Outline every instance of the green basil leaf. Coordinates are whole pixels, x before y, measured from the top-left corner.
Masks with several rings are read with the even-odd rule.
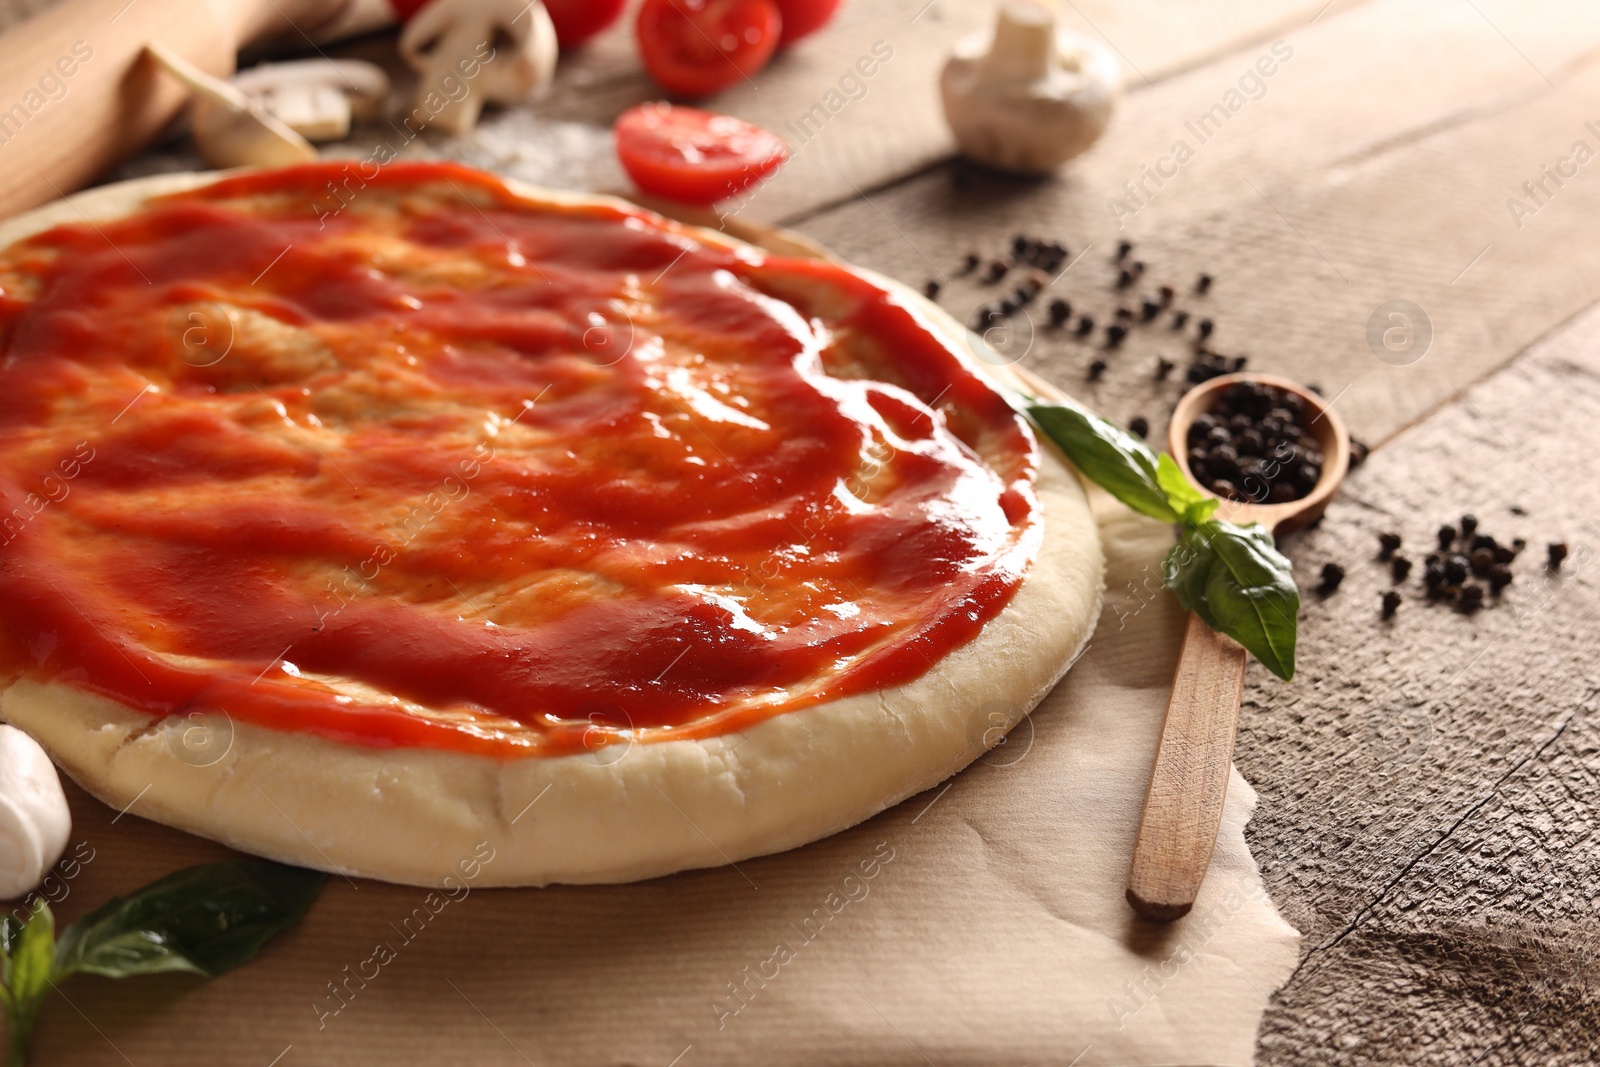
[[[0,931],[0,1004],[4,1009],[11,1038],[11,1063],[20,1065],[23,1061],[39,1007],[52,982],[55,943],[54,916],[43,898],[36,898],[28,919],[21,924],[12,916],[7,916]]]
[[[1181,603],[1214,630],[1234,638],[1272,672],[1287,681],[1293,679],[1299,598],[1290,562],[1278,552],[1270,532],[1258,525],[1238,526],[1212,519],[1186,528],[1164,564],[1166,581]]]
[[[1165,522],[1176,523],[1182,519],[1182,508],[1174,506],[1160,480],[1159,464],[1156,455],[1138,439],[1077,405],[1063,404],[1033,404],[1027,409],[1034,422],[1090,480],[1101,486],[1133,510]]]
[[[215,977],[250,960],[265,942],[300,919],[317,896],[327,875],[301,868],[254,860],[203,865],[177,872],[124,897],[114,899],[65,929],[56,957],[56,974],[89,973],[113,978],[178,971]]]

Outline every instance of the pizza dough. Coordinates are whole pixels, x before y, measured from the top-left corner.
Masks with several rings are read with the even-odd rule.
[[[909,682],[780,712],[729,734],[609,745],[572,754],[523,756],[344,743],[314,733],[279,730],[205,711],[157,718],[73,685],[22,674],[0,696],[0,716],[36,737],[68,773],[107,804],[267,857],[335,872],[419,885],[448,885],[470,862],[482,861],[477,886],[628,881],[785,850],[839,831],[945,779],[993,746],[1048,692],[1085,644],[1097,616],[1104,569],[1097,531],[1077,476],[1048,448],[1035,485],[1047,535],[1012,599],[971,638]],[[0,247],[63,222],[113,219],[135,212],[147,197],[214,181],[207,176],[167,176],[97,190],[0,225]],[[965,341],[960,326],[904,288],[873,277],[915,304],[959,348]],[[606,203],[600,199],[512,187],[519,196],[565,204]],[[711,246],[736,244],[711,230],[697,232]]]

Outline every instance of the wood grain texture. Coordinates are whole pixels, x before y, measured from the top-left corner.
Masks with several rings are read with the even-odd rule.
[[[1220,825],[1231,765],[1247,656],[1241,646],[1214,631],[1190,613],[1130,867],[1127,899],[1138,913],[1155,921],[1170,922],[1189,913],[1207,872]]]

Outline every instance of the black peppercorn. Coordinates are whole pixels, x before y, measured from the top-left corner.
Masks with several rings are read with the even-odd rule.
[[[1131,269],[1135,277],[1142,276],[1145,270],[1145,265],[1143,261],[1135,260],[1131,265]]]
[[[1161,305],[1156,301],[1146,297],[1141,304],[1141,321],[1147,322],[1153,320],[1159,313],[1161,309]]]
[[[1177,330],[1182,330],[1186,325],[1189,318],[1189,312],[1185,310],[1179,310],[1174,313],[1172,321],[1172,329]]]
[[[1337,563],[1329,562],[1322,567],[1320,574],[1320,583],[1317,590],[1324,595],[1330,594],[1337,590],[1345,576],[1345,569]]]
[[[1484,598],[1484,591],[1482,587],[1476,584],[1467,584],[1462,586],[1458,595],[1458,603],[1461,610],[1468,613],[1474,612],[1482,606]]]
[[[1196,293],[1203,295],[1207,293],[1212,284],[1212,277],[1208,274],[1202,273],[1197,279],[1195,289]]]
[[[1120,322],[1131,322],[1133,318],[1133,312],[1129,309],[1125,307],[1118,307],[1114,313],[1114,318]]]
[[[1172,286],[1168,285],[1161,285],[1158,290],[1160,306],[1164,308],[1171,305],[1175,296],[1175,292]]]
[[[1498,564],[1491,569],[1489,576],[1490,589],[1492,593],[1499,594],[1504,587],[1513,581],[1513,576],[1508,566],[1504,564]]]
[[[1471,538],[1476,531],[1479,524],[1477,518],[1471,514],[1466,514],[1461,517],[1460,524],[1461,536],[1465,538]]]
[[[924,285],[923,292],[926,297],[931,300],[937,300],[941,290],[941,284],[936,280],[929,279]]]
[[[1055,298],[1048,305],[1050,325],[1056,327],[1063,325],[1071,316],[1071,305],[1067,300],[1060,298]]]
[[[1384,532],[1379,534],[1380,558],[1386,560],[1390,559],[1401,546],[1402,540],[1401,535],[1391,532]]]
[[[1117,248],[1116,259],[1119,262],[1125,259],[1132,250],[1133,246],[1131,242],[1125,241],[1120,241]]]
[[[1091,316],[1083,315],[1078,321],[1075,331],[1077,336],[1084,337],[1090,334],[1095,329],[1095,321]]]
[[[1395,555],[1390,562],[1391,574],[1394,583],[1404,582],[1409,575],[1413,565],[1411,560],[1406,557]]]
[[[1477,548],[1472,551],[1469,557],[1470,566],[1473,574],[1479,577],[1486,577],[1495,564],[1495,555],[1492,549],[1485,548]]]
[[[1157,380],[1166,380],[1170,375],[1176,365],[1171,359],[1163,356],[1158,358],[1156,366],[1155,376]]]
[[[1198,334],[1201,339],[1207,338],[1214,332],[1214,323],[1210,318],[1198,320]]]
[[[1025,258],[1037,244],[1025,235],[1018,234],[1013,237],[1012,244],[1013,253],[1018,258]]]
[[[1122,289],[1130,287],[1134,281],[1134,274],[1129,270],[1124,267],[1119,273],[1115,288]]]
[[[1101,378],[1108,365],[1103,359],[1095,359],[1089,365],[1087,369],[1087,376],[1090,381],[1095,381]]]
[[[1389,590],[1383,593],[1381,600],[1381,618],[1388,619],[1393,618],[1403,599],[1401,594],[1393,590]]]
[[[1441,550],[1448,551],[1453,545],[1456,539],[1457,532],[1454,526],[1447,524],[1442,524],[1438,530],[1438,543]]]
[[[977,270],[982,261],[980,256],[974,252],[968,252],[965,257],[963,263],[962,273],[971,273]]]
[[[1118,324],[1107,326],[1105,343],[1107,348],[1114,349],[1120,347],[1129,332],[1125,326]]]
[[[1469,560],[1461,554],[1453,554],[1444,561],[1444,572],[1446,584],[1458,586],[1466,581],[1469,571]]]
[[[1144,416],[1135,416],[1129,423],[1128,428],[1130,432],[1142,439],[1147,438],[1149,431],[1149,422]]]
[[[989,283],[996,283],[1003,279],[1010,270],[1011,264],[1003,259],[996,259],[990,263],[984,280]]]
[[[1564,542],[1549,543],[1547,547],[1548,567],[1552,570],[1557,570],[1569,554],[1568,545]]]

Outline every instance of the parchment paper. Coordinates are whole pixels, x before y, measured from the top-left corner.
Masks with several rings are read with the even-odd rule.
[[[73,978],[47,1004],[36,1041],[35,1064],[531,1064],[699,1067],[706,1065],[976,1065],[1249,1064],[1264,1001],[1295,965],[1297,936],[1268,901],[1242,836],[1255,796],[1235,771],[1213,867],[1193,914],[1166,928],[1138,921],[1122,899],[1126,869],[1183,624],[1179,608],[1160,588],[1157,564],[1171,537],[1167,528],[1133,515],[1101,494],[1095,499],[1111,566],[1105,611],[1091,647],[1056,691],[992,753],[952,780],[850,831],[790,853],[628,886],[472,891],[453,900],[418,889],[332,879],[308,920],[245,967],[210,984],[184,975],[128,981]],[[72,789],[76,830],[67,854],[90,858],[54,884],[62,921],[174,868],[226,855],[224,849],[139,819],[137,802],[121,816]]]

